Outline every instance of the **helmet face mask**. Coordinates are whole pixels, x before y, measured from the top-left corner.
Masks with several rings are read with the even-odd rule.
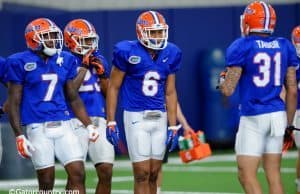
[[[63,40],[62,33],[61,31],[50,31],[52,32],[39,33],[41,34],[37,37],[39,38],[43,46],[43,53],[47,55],[48,56],[52,56],[59,52],[61,52],[63,44]]]
[[[168,35],[168,25],[167,25],[163,16],[157,12],[153,11],[149,11],[142,13],[139,17],[137,21],[136,26],[137,37],[141,44],[150,49],[156,50],[160,50],[164,49],[167,45]]]
[[[254,1],[247,6],[243,14],[240,18],[240,24],[241,32],[242,36],[246,36],[250,33],[252,32],[257,33],[272,34],[274,31],[276,23],[276,15],[275,11],[272,7],[272,6],[262,1]]]
[[[88,51],[92,49],[94,50],[98,49],[98,45],[99,39],[98,35],[95,30],[94,26],[89,22],[85,20],[81,19],[77,19],[70,21],[67,25],[64,30],[64,40],[65,46],[69,48],[72,52],[81,55],[85,55]]]
[[[46,18],[40,18],[33,21],[27,25],[25,32],[25,37],[27,45],[27,47],[34,51],[42,51],[45,55],[49,56],[53,56],[57,53],[61,52],[63,44],[63,38],[61,30],[50,20]]]
[[[142,40],[145,46],[151,49],[158,50],[165,48],[167,42],[168,36],[168,29],[166,28],[157,29],[149,28],[145,28],[142,33]],[[159,34],[158,36],[152,34]]]

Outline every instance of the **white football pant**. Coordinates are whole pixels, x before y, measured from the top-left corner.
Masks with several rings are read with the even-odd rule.
[[[281,112],[276,112],[251,116],[241,116],[240,121],[239,128],[236,136],[235,149],[237,155],[261,156],[266,153],[279,154],[282,152],[283,138],[284,132],[287,125],[287,119],[286,112],[280,111]]]
[[[36,170],[47,168],[55,165],[55,156],[64,166],[72,162],[77,161],[83,161],[83,151],[80,145],[79,141],[77,137],[74,133],[71,126],[70,120],[65,121],[57,121],[41,123],[35,123],[27,125],[26,127],[28,139],[32,144],[36,150],[32,153],[32,157],[31,159]]]
[[[156,111],[150,111],[134,112],[124,111],[123,115],[124,117],[124,125],[129,154],[130,158],[132,162],[139,162],[151,159],[162,160],[165,152],[166,147],[165,143],[167,134],[167,116],[166,112]]]

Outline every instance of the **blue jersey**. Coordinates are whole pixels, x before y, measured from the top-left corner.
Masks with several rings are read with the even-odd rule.
[[[130,111],[157,110],[165,111],[165,96],[166,80],[169,74],[173,74],[179,69],[182,56],[182,51],[175,45],[169,42],[166,48],[158,52],[155,60],[152,59],[147,49],[140,44],[138,40],[133,41],[122,41],[115,45],[113,53],[113,65],[125,73],[125,77],[121,89],[121,93],[122,105],[125,110]]]
[[[64,91],[64,86],[68,80],[72,80],[76,75],[76,61],[74,56],[67,52],[61,52],[60,55],[55,55],[48,58],[47,62],[30,50],[29,50],[11,55],[7,60],[8,70],[8,79],[9,81],[23,86],[22,98],[20,108],[22,124],[41,123],[49,121],[67,120],[70,118],[68,113]]]
[[[83,82],[78,91],[81,98],[86,108],[86,110],[89,116],[91,116],[106,117],[105,110],[105,100],[103,94],[101,93],[101,89],[99,83],[99,76],[96,74],[95,69],[92,65],[88,71],[87,71]],[[96,57],[101,61],[103,65],[105,70],[104,75],[106,77],[108,77],[108,64],[106,59],[101,55],[100,55],[99,51],[97,51],[92,54]],[[79,70],[81,65],[82,59],[81,57],[77,56],[76,55],[77,66],[77,70]],[[74,118],[75,116],[70,107],[69,110],[70,108],[71,117]]]
[[[285,110],[285,104],[280,97],[280,94],[287,70],[288,66],[297,66],[298,64],[296,53],[294,47],[288,40],[283,38],[269,37],[252,36],[243,37],[238,39],[231,44],[227,50],[226,57],[227,67],[238,66],[242,68],[242,74],[239,83],[240,98],[241,108],[240,106],[241,115],[254,115],[280,111]]]

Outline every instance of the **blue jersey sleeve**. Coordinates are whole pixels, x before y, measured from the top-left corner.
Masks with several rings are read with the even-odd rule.
[[[125,72],[126,72],[128,68],[127,65],[127,56],[126,47],[124,46],[124,42],[117,43],[114,47],[113,51],[112,64],[122,71]]]
[[[8,68],[7,75],[7,81],[11,81],[11,82],[19,84],[23,84],[25,75],[25,71],[23,67],[22,61],[19,59],[15,58],[11,57],[13,58],[8,58],[6,64]]]
[[[67,62],[69,66],[69,70],[67,76],[67,80],[72,80],[77,76],[77,72],[78,60],[77,62],[76,57],[71,54],[64,56],[64,59],[68,61]]]
[[[173,63],[170,66],[170,72],[171,74],[175,73],[180,69],[182,57],[182,52],[176,45],[174,48],[175,51]]]
[[[245,38],[240,38],[236,40],[227,48],[226,55],[226,65],[227,67],[234,66],[238,66],[242,67],[246,63],[247,51],[247,45],[245,41]]]

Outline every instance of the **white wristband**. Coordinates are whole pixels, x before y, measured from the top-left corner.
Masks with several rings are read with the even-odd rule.
[[[107,126],[115,126],[117,124],[116,121],[109,121],[107,124]]]
[[[175,131],[179,130],[182,126],[181,124],[178,125],[170,126],[169,125],[168,130],[175,130]]]

